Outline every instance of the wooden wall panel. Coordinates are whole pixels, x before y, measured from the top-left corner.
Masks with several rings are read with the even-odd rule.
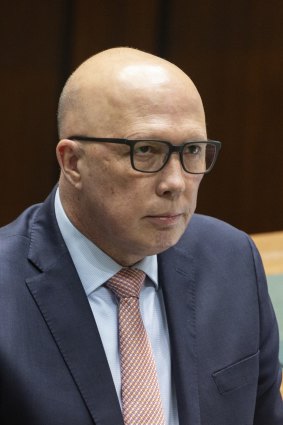
[[[1,119],[0,191],[1,196],[0,223],[4,224],[15,217],[27,206],[44,198],[55,182],[58,174],[54,153],[57,136],[56,131],[56,106],[59,89],[59,83],[61,75],[61,61],[62,41],[60,37],[63,18],[64,2],[32,1],[6,3],[2,9],[0,27],[1,52],[0,63],[1,97],[0,103]]]
[[[158,30],[160,23],[160,5],[158,0],[144,0],[141,2],[134,2],[131,0],[117,0],[109,5],[108,1],[74,0],[73,15],[74,22],[72,58],[71,62],[73,68],[75,67],[88,57],[102,50],[119,46],[129,46],[152,52],[155,52],[158,41]]]

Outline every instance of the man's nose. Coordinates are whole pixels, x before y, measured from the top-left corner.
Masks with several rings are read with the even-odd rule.
[[[175,152],[171,156],[168,162],[162,170],[158,174],[157,194],[160,196],[164,196],[165,195],[175,197],[184,191],[186,187],[186,180],[187,174],[184,170],[180,161],[180,157],[179,153]]]

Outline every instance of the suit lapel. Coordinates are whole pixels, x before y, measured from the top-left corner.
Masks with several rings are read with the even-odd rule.
[[[176,389],[180,425],[199,425],[200,421],[197,368],[197,353],[196,324],[196,288],[194,274],[194,258],[177,246],[163,253],[158,256],[159,278],[162,287],[167,316],[171,347],[173,376]]]
[[[65,361],[67,367],[95,423],[103,425],[124,425],[119,404],[111,374],[98,331],[86,296],[73,264],[60,233],[56,221],[53,207],[54,201],[52,196],[42,207],[33,226],[29,256],[30,261],[42,272],[26,279],[27,285]]]

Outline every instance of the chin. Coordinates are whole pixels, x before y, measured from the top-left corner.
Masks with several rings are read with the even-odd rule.
[[[157,254],[162,252],[174,246],[178,242],[181,237],[183,233],[184,232],[181,232],[173,236],[169,237],[169,235],[160,235],[155,242],[156,242],[155,249],[155,253]]]

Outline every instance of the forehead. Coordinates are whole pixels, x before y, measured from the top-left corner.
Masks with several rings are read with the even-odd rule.
[[[166,139],[178,138],[182,139],[190,137],[205,137],[206,133],[205,117],[204,112],[200,98],[193,96],[183,90],[177,89],[173,87],[164,88],[159,86],[157,90],[145,90],[141,93],[137,92],[133,96],[129,96],[126,100],[122,100],[119,108],[113,111],[113,119],[110,125],[114,132],[119,133],[119,137],[126,137],[130,138],[147,137]]]

